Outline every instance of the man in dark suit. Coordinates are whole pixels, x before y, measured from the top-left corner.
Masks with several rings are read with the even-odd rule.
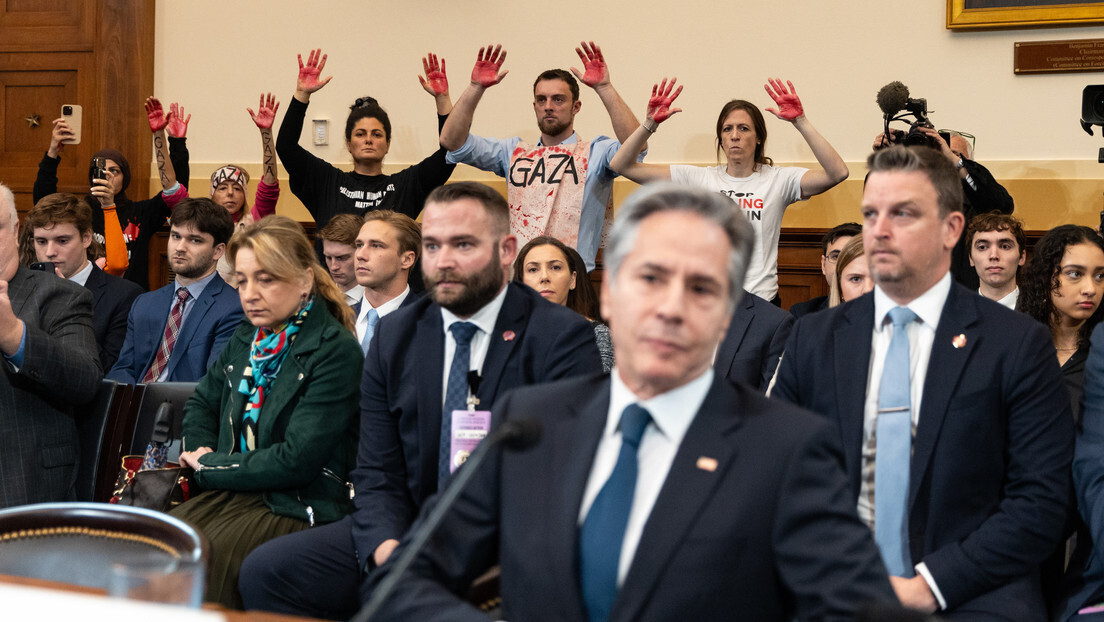
[[[440,187],[428,196],[422,223],[422,263],[427,296],[381,320],[369,346],[362,386],[361,429],[356,468],[353,473],[355,513],[343,521],[273,540],[254,551],[243,564],[240,586],[246,607],[323,617],[349,618],[363,602],[356,592],[366,571],[385,561],[424,503],[450,477],[453,443],[448,422],[455,409],[491,410],[498,396],[510,388],[577,375],[602,373],[601,363],[589,322],[564,307],[546,301],[530,287],[508,281],[518,242],[510,232],[508,204],[497,192],[480,184],[463,182]],[[453,325],[471,328],[468,363],[462,362],[463,342]],[[454,388],[459,389],[459,406],[453,405]]]
[[[518,389],[496,403],[495,420],[534,416],[544,429],[540,443],[526,453],[494,450],[425,550],[384,606],[380,620],[480,620],[485,614],[459,600],[471,581],[497,562],[501,564],[502,618],[510,620],[573,620],[606,621],[851,619],[864,603],[895,601],[873,541],[844,498],[846,484],[832,427],[812,415],[729,382],[711,369],[713,355],[737,303],[753,239],[750,227],[721,194],[670,185],[653,185],[635,194],[620,207],[605,253],[607,272],[602,285],[602,315],[608,319],[617,362],[610,376],[581,378]],[[376,584],[390,568],[388,564],[371,577]]]
[[[176,275],[175,282],[155,291],[143,294],[135,300],[128,319],[125,341],[119,359],[106,377],[130,384],[165,381],[198,382],[218,356],[243,317],[239,296],[217,273],[217,264],[233,231],[234,224],[227,211],[207,198],[190,198],[181,202],[173,210],[167,256]],[[174,325],[178,332],[174,339],[169,337]]]
[[[902,604],[927,612],[939,611],[948,619],[1046,620],[1037,567],[1059,544],[1068,503],[1074,420],[1046,327],[954,283],[950,275],[951,255],[963,228],[962,193],[957,172],[935,149],[895,146],[872,154],[862,203],[865,251],[876,290],[838,308],[804,318],[795,325],[772,394],[824,415],[835,424],[843,442],[852,499],[864,520],[871,525]]]
[[[42,502],[72,500],[79,449],[73,408],[90,400],[97,390],[102,374],[96,356],[96,347],[92,332],[92,295],[86,289],[50,274],[30,270],[18,264],[18,217],[12,192],[5,186],[0,187],[0,368],[0,507]]]
[[[860,235],[862,230],[860,224],[848,222],[836,226],[826,232],[821,241],[822,250],[821,265],[822,272],[830,290],[834,279],[837,258],[842,250],[853,237]],[[829,309],[829,295],[815,297],[806,301],[796,303],[790,306],[789,311],[796,320],[807,314]]]
[[[726,334],[718,349],[714,369],[732,382],[740,382],[765,392],[776,370],[795,319],[790,314],[765,300],[745,290],[732,316]]]
[[[412,270],[416,267],[421,245],[420,225],[407,215],[389,210],[369,210],[364,217],[356,216],[362,224],[354,240],[353,272],[362,296],[353,306],[356,316],[356,332],[362,349],[366,354],[378,321],[388,314],[417,300],[417,296],[411,296],[410,277]],[[341,214],[331,220],[331,225],[344,217],[353,215]],[[328,245],[325,250],[328,260],[330,250]]]
[[[125,338],[128,314],[136,297],[142,293],[141,287],[130,281],[106,273],[87,257],[93,237],[91,208],[78,196],[65,193],[55,193],[42,198],[27,215],[25,226],[30,228],[33,246],[38,262],[52,262],[57,274],[89,289],[93,294],[93,331],[98,346],[101,369],[109,371],[117,359]]]

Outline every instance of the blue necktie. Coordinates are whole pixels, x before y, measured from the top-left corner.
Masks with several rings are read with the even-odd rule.
[[[907,328],[918,316],[906,307],[897,307],[888,312],[893,326],[893,334],[886,356],[880,385],[876,428],[875,485],[875,538],[888,571],[891,576],[914,577],[914,571],[909,550],[907,505],[910,480],[911,442],[911,406],[910,349]]]
[[[608,619],[617,595],[617,578],[623,540],[632,505],[638,470],[637,453],[642,435],[651,419],[649,412],[635,403],[623,410],[621,421],[622,444],[615,467],[589,509],[580,532],[580,570],[584,602],[590,622],[604,622]]]
[[[380,318],[377,310],[373,308],[368,310],[366,320],[367,318],[367,327],[361,342],[362,353],[366,356],[369,349],[370,342],[374,334],[375,328]]]
[[[456,342],[456,347],[450,367],[446,388],[445,399],[441,420],[441,425],[438,466],[438,490],[443,490],[451,475],[450,463],[451,443],[451,416],[453,410],[463,410],[467,408],[467,400],[469,389],[468,374],[470,369],[471,341],[478,328],[475,324],[468,322],[455,322],[449,328]]]

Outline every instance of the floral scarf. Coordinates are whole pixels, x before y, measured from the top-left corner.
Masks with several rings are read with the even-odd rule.
[[[304,305],[292,318],[281,326],[273,329],[258,328],[251,347],[249,365],[243,372],[243,377],[238,388],[238,392],[249,397],[243,416],[243,424],[239,447],[242,453],[256,449],[258,430],[258,422],[263,404],[269,389],[279,372],[286,355],[301,328],[313,303],[313,296]]]

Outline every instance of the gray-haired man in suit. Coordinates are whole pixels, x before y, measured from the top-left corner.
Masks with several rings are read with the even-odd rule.
[[[72,499],[78,456],[78,442],[72,408],[92,398],[102,377],[92,326],[92,295],[89,290],[52,274],[32,271],[18,264],[18,217],[10,188],[0,185],[0,367],[0,507]]]

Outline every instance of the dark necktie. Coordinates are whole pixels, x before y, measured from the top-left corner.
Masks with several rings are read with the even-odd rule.
[[[649,412],[636,404],[631,404],[622,412],[621,423],[622,444],[615,467],[592,504],[581,528],[579,540],[580,566],[583,598],[590,622],[604,622],[608,619],[617,595],[617,578],[623,540],[632,505],[638,470],[637,454],[642,435],[651,419]]]
[[[445,400],[441,418],[441,424],[438,467],[438,490],[443,490],[451,475],[450,461],[451,445],[451,419],[452,411],[466,409],[469,389],[468,377],[471,355],[471,341],[478,328],[475,324],[468,322],[455,322],[449,328],[456,342],[456,347],[450,367],[446,388]]]
[[[184,308],[190,294],[186,287],[181,287],[176,291],[177,301],[172,309],[159,347],[153,365],[149,368],[141,383],[151,383],[157,380],[168,363],[181,327],[181,322]]]

